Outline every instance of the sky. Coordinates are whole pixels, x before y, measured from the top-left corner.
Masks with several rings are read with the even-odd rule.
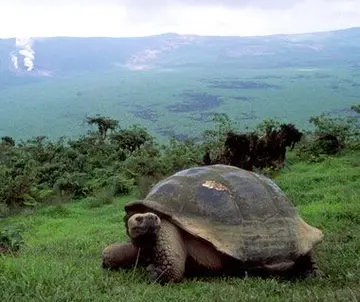
[[[243,36],[300,33],[340,29],[360,26],[360,0],[0,0],[0,38],[21,37],[35,37],[76,36],[81,37],[98,36],[117,37],[144,36],[165,33],[193,34],[202,35]]]

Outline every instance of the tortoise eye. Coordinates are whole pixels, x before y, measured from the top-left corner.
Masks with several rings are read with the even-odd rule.
[[[135,219],[138,223],[142,223],[143,221],[143,217],[141,216],[137,216],[139,217],[135,217],[137,218]]]

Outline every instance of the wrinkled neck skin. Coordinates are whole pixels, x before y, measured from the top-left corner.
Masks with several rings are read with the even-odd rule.
[[[156,244],[157,236],[154,234],[150,235],[146,234],[148,235],[142,235],[135,238],[131,238],[132,243],[139,248],[144,251],[152,250],[155,244]]]

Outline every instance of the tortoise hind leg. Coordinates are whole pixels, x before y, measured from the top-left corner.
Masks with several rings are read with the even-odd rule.
[[[296,261],[293,269],[294,271],[294,276],[302,278],[311,277],[323,277],[324,275],[322,271],[319,268],[316,262],[316,260],[312,251],[310,251],[310,252],[304,255],[299,257]]]
[[[115,243],[108,246],[104,249],[102,255],[103,256],[102,263],[102,267],[109,269],[124,269],[133,267],[139,259],[139,249],[131,243]]]
[[[181,233],[177,227],[165,220],[163,220],[155,243],[152,264],[148,266],[148,271],[150,272],[152,280],[160,283],[179,282],[183,279],[185,272],[185,264],[187,256],[187,252]]]

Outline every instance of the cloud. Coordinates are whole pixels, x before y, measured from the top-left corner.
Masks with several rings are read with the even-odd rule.
[[[295,33],[330,30],[351,27],[360,26],[360,0],[354,0],[221,0],[89,0],[16,0],[0,0],[0,37],[33,36],[136,36],[175,32],[185,34],[216,35],[263,35],[281,33]]]
[[[126,6],[131,7],[140,7],[144,8],[153,7],[159,8],[163,7],[176,6],[182,6],[180,5],[189,6],[220,6],[229,8],[233,9],[234,8],[252,7],[264,9],[269,9],[288,8],[301,1],[297,0],[238,0],[164,0],[160,0],[148,1],[144,0],[136,1],[126,0],[124,1],[114,1],[120,3],[122,3]]]
[[[281,33],[295,33],[330,30],[356,26],[360,26],[360,1],[356,0],[284,0],[280,1],[252,0],[241,0],[237,1],[225,0],[189,0],[151,1],[142,0],[138,1],[125,1],[127,23],[145,24],[159,31],[167,31],[183,33],[193,33],[209,35],[261,35]]]

